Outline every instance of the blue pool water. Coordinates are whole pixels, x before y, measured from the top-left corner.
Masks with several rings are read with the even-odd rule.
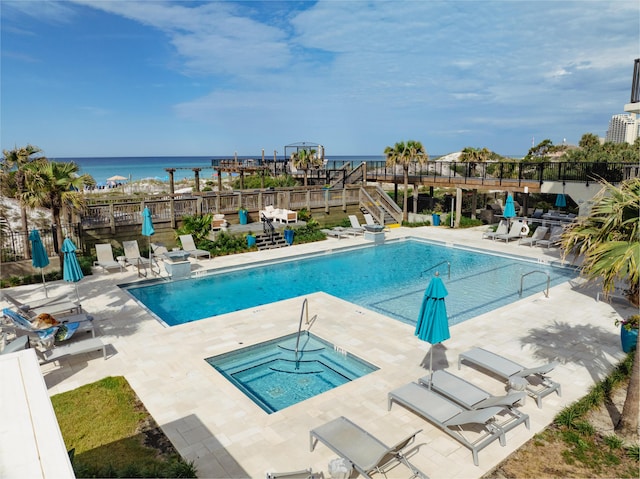
[[[379,369],[347,352],[335,350],[333,345],[312,334],[303,332],[299,342],[297,359],[295,354],[297,333],[206,359],[208,363],[221,373],[266,412],[271,413],[275,412],[356,379]]]
[[[533,261],[491,254],[417,240],[406,240],[317,255],[226,272],[182,281],[164,282],[143,287],[129,285],[124,288],[167,324],[171,326],[321,291],[410,324],[415,324],[425,289],[434,271],[439,271],[449,293],[446,303],[450,326],[511,303],[519,299],[521,275],[531,271],[542,271],[550,275],[552,287],[577,276],[575,269],[537,263]],[[547,274],[533,274],[525,278],[522,298],[546,290]],[[433,266],[443,262],[450,263],[451,277],[447,276],[447,265]]]

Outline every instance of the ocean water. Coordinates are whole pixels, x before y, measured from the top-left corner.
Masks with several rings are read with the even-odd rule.
[[[108,178],[118,175],[134,181],[145,179],[155,179],[167,182],[169,178],[165,168],[176,168],[173,178],[177,181],[184,179],[194,179],[193,167],[201,168],[200,179],[208,179],[213,177],[214,171],[211,167],[211,159],[232,159],[232,156],[187,156],[185,157],[108,157],[66,158],[49,158],[63,163],[73,161],[79,165],[82,174],[86,173],[92,176],[98,184],[106,182]],[[328,156],[329,161],[384,161],[383,155],[359,155],[357,156]],[[258,159],[261,157],[238,156],[238,159]],[[284,160],[281,156],[278,160]]]

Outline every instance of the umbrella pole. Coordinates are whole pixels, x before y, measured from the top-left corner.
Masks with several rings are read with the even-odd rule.
[[[73,283],[75,284],[75,289],[78,302],[79,304],[80,302],[80,300],[79,295],[77,282]]]
[[[48,293],[45,280],[44,270],[45,269],[41,268],[41,272],[42,278],[43,286],[45,293],[45,297],[48,298]]]
[[[432,386],[433,370],[432,363],[433,353],[433,349],[434,345],[431,345],[430,353],[430,357],[429,368],[430,373],[429,390],[431,390]]]

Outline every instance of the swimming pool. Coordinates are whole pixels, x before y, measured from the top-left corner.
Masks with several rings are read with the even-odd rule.
[[[255,403],[268,413],[275,412],[354,380],[377,370],[377,367],[355,356],[308,332],[303,332],[298,343],[296,333],[206,359],[208,363],[222,374]]]
[[[449,293],[447,304],[450,326],[511,303],[520,299],[519,290],[522,275],[531,271],[541,271],[545,273],[527,276],[521,297],[544,291],[549,274],[551,287],[578,276],[575,269],[540,263],[529,259],[497,254],[414,239],[387,242],[380,245],[359,247],[231,270],[182,281],[164,282],[148,285],[121,285],[132,295],[165,323],[171,326],[321,291],[410,324],[415,324],[425,289],[434,271],[439,271]],[[446,274],[450,264],[451,278]]]

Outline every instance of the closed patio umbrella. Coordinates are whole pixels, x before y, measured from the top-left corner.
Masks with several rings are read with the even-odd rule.
[[[149,258],[150,268],[152,268],[152,261],[151,236],[154,235],[155,231],[153,226],[151,213],[148,207],[145,207],[142,213],[143,220],[142,221],[142,235],[148,237],[149,254]]]
[[[48,295],[44,273],[44,269],[49,263],[49,259],[43,244],[38,230],[34,229],[29,233],[29,239],[31,243],[32,257],[32,267],[41,269],[42,280],[45,293],[45,296],[48,297]]]
[[[556,196],[555,205],[557,207],[562,208],[566,207],[566,199],[565,194],[559,194]]]
[[[430,282],[425,292],[418,319],[416,326],[415,334],[420,339],[429,342],[432,346],[430,352],[429,373],[432,378],[433,372],[432,362],[433,356],[433,345],[450,338],[447,313],[446,311],[445,298],[448,294],[443,282],[437,272]],[[429,386],[431,388],[431,380]]]
[[[78,302],[80,301],[77,284],[84,276],[80,267],[76,254],[77,247],[70,238],[65,238],[61,249],[64,255],[63,268],[63,279],[66,281],[75,283],[75,289]]]
[[[505,203],[503,217],[508,219],[512,218],[516,216],[515,207],[513,198],[511,194],[509,194]]]

